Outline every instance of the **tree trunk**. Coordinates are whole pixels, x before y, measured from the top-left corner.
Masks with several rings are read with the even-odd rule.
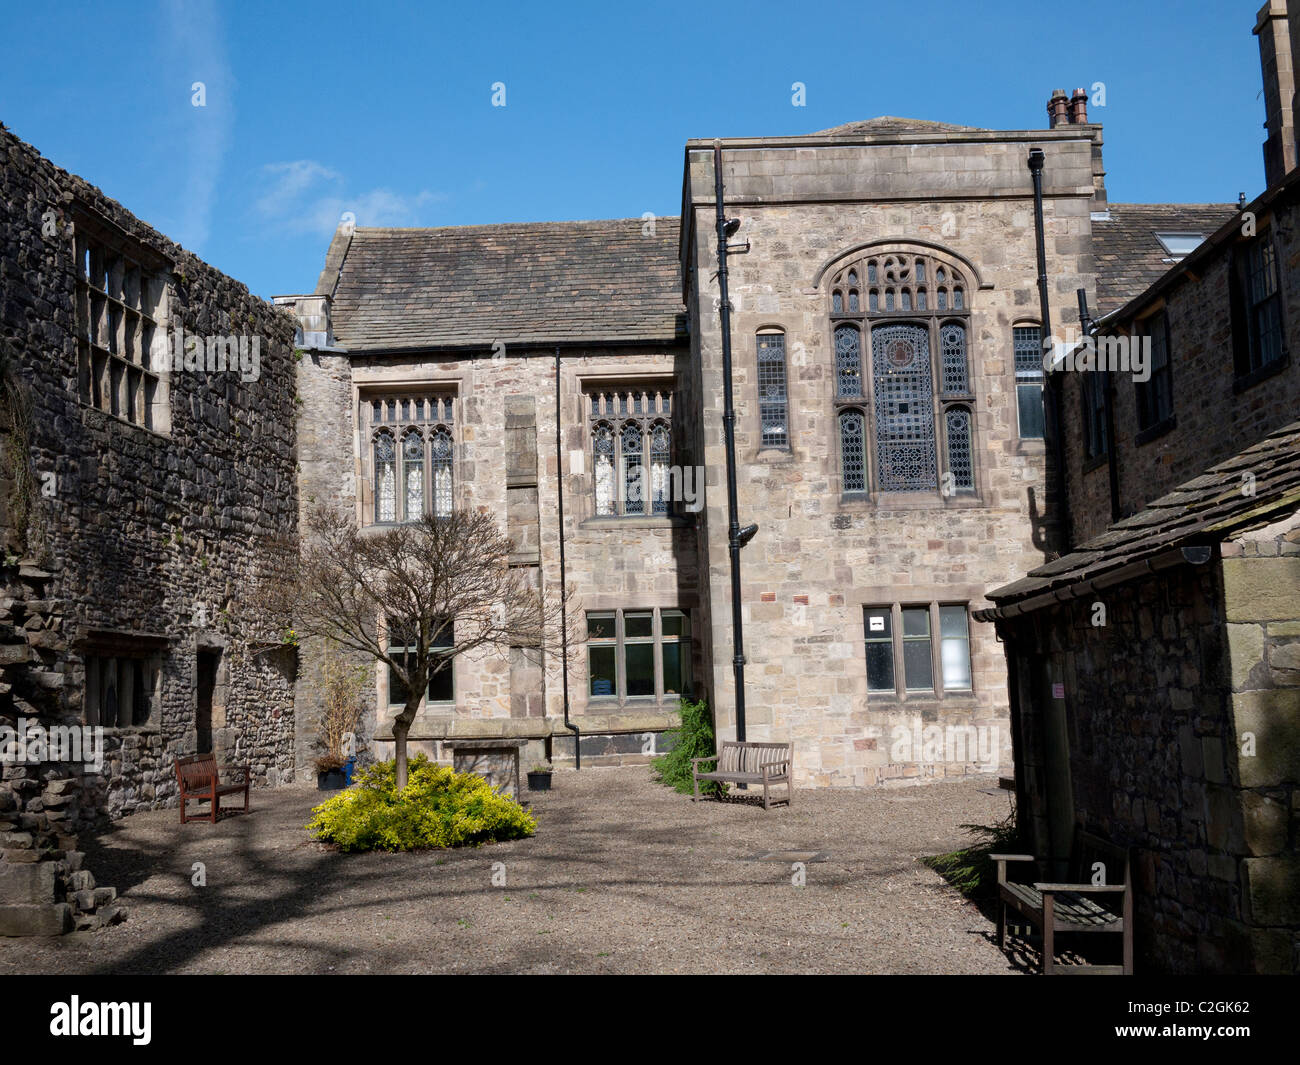
[[[412,703],[408,703],[393,721],[393,732],[395,748],[395,783],[397,791],[403,790],[408,782],[408,760],[407,743],[409,731],[419,707],[419,699]]]

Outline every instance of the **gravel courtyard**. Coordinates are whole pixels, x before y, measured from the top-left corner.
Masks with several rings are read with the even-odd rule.
[[[557,772],[553,792],[528,795],[540,822],[536,838],[469,850],[399,854],[342,855],[310,841],[302,827],[321,794],[301,787],[254,792],[252,814],[181,826],[175,809],[135,815],[115,824],[87,854],[98,882],[116,887],[130,911],[125,924],[48,940],[0,940],[0,973],[674,973],[678,972],[1005,973],[1014,971],[995,946],[990,922],[916,859],[967,843],[962,822],[988,824],[1006,815],[1009,800],[986,780],[874,791],[801,791],[792,809],[689,800],[655,783],[647,767]],[[790,862],[750,860],[768,851],[828,852],[825,860],[806,864],[806,886],[794,887]],[[205,863],[206,887],[191,886],[195,862]],[[495,862],[504,863],[505,887],[492,885]]]

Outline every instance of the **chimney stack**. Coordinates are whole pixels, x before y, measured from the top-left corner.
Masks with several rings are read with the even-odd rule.
[[[1296,89],[1292,62],[1291,37],[1286,0],[1269,0],[1259,11],[1254,33],[1258,37],[1266,112],[1267,138],[1263,146],[1266,184],[1272,187],[1297,165],[1293,104]]]
[[[1086,124],[1088,120],[1087,111],[1088,95],[1084,88],[1075,88],[1069,103],[1069,120],[1071,124]]]
[[[1068,109],[1069,103],[1064,89],[1054,89],[1047,105],[1047,109],[1049,120],[1049,129],[1069,124]]]

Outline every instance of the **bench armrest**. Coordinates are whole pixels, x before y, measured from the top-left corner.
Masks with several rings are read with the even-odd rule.
[[[691,759],[692,767],[702,762],[715,761],[720,757],[716,754],[713,756],[700,757]]]
[[[1000,861],[1032,861],[1036,860],[1033,855],[1013,854],[990,853],[988,857],[993,860]]]
[[[1102,885],[1062,883],[1034,883],[1034,888],[1045,894],[1060,892],[1089,893],[1105,892],[1110,893],[1122,893],[1127,891],[1127,885]]]
[[[761,763],[759,767],[760,770],[777,767],[784,767],[788,765],[790,759],[786,758],[775,761],[763,763]]]

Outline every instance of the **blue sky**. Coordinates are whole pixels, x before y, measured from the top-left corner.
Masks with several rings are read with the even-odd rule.
[[[0,81],[0,120],[57,164],[82,175],[138,215],[263,296],[312,291],[338,216],[353,210],[360,225],[441,225],[675,214],[679,212],[683,142],[690,137],[800,134],[884,113],[994,128],[1043,128],[1050,90],[1105,83],[1106,106],[1089,110],[1105,127],[1107,186],[1113,202],[1229,202],[1262,190],[1263,117],[1257,41],[1250,32],[1260,0],[1030,2],[801,4],[792,2],[530,3],[247,2],[240,0],[32,4],[9,0]],[[806,106],[792,106],[792,83],[806,85]],[[504,82],[506,107],[492,107],[492,85]],[[192,106],[194,82],[205,83],[206,107]]]

